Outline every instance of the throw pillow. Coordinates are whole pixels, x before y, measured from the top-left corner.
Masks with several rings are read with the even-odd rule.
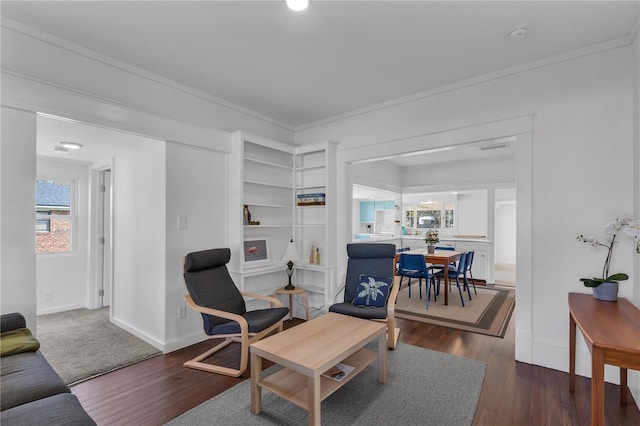
[[[358,292],[352,303],[355,306],[370,307],[385,307],[388,299],[393,282],[393,278],[380,278],[372,277],[362,274],[359,278]]]

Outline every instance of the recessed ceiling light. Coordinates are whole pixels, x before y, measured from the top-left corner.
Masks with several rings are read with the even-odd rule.
[[[302,11],[306,9],[309,5],[309,0],[286,0],[286,3],[288,7],[292,10],[297,11]]]
[[[67,149],[63,147],[57,147],[57,146],[53,148],[53,150],[54,152],[63,154],[68,153],[68,149]]]
[[[512,39],[523,39],[525,38],[528,31],[528,30],[527,26],[520,26],[513,29],[508,33],[507,38]]]
[[[83,145],[79,143],[67,141],[63,141],[59,144],[68,149],[78,149],[82,148]]]

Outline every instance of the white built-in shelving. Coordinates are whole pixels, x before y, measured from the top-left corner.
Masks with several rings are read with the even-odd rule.
[[[228,210],[230,227],[229,232],[229,243],[232,253],[229,269],[236,283],[242,290],[269,295],[287,283],[286,262],[282,257],[288,241],[293,238],[298,249],[299,260],[295,263],[294,284],[309,291],[311,305],[317,309],[326,309],[329,304],[328,298],[335,288],[336,262],[335,246],[336,218],[336,143],[326,143],[296,147],[236,130],[232,137],[232,148],[229,157],[229,195]],[[251,262],[245,261],[245,241],[267,240],[268,259]],[[325,205],[297,206],[297,194],[325,193]],[[309,263],[311,245],[320,250],[321,264]],[[244,223],[244,205],[248,206],[254,225]]]

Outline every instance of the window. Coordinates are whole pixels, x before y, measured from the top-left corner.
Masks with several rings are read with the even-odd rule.
[[[73,218],[71,205],[74,182],[71,180],[36,180],[36,221],[35,225],[36,237],[36,253],[62,253],[72,251],[72,236]]]
[[[412,194],[405,196],[408,200],[404,207],[404,223],[406,228],[410,228],[410,232],[417,232],[421,229],[454,229],[455,223],[456,197],[452,194]]]

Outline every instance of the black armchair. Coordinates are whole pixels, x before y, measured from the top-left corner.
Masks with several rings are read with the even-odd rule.
[[[184,277],[188,293],[185,297],[188,306],[202,315],[205,334],[210,338],[224,338],[224,341],[201,355],[183,364],[183,366],[235,377],[241,376],[247,369],[249,350],[249,345],[274,331],[283,331],[283,319],[289,311],[277,298],[239,291],[229,274],[226,265],[230,259],[230,251],[227,247],[190,253],[185,257]],[[241,343],[240,367],[235,369],[203,362],[202,361],[233,342]],[[247,311],[243,296],[269,301],[272,308]]]
[[[344,289],[344,301],[330,306],[329,311],[361,318],[387,322],[387,344],[390,349],[394,349],[397,343],[400,330],[395,327],[394,311],[399,288],[398,277],[394,277],[396,248],[394,244],[374,243],[355,243],[347,245],[348,262],[344,286],[339,289],[336,296]],[[364,307],[353,303],[363,288],[361,284],[361,275],[389,280],[391,284],[385,304],[379,307]]]

